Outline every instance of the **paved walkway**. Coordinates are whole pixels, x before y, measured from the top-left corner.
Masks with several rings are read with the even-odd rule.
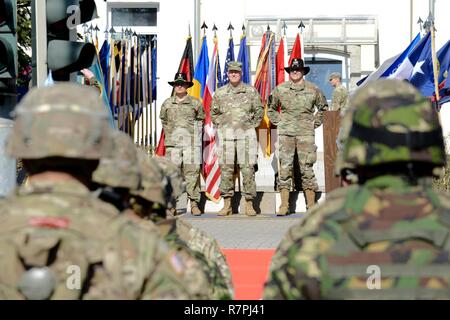
[[[244,215],[238,214],[226,217],[219,217],[215,214],[205,214],[199,217],[195,217],[189,214],[182,216],[195,226],[203,230],[216,238],[222,248],[231,249],[273,249],[277,247],[284,235],[292,225],[298,223],[304,214],[294,214],[284,217],[277,217],[274,215],[259,215],[255,217],[248,217]]]

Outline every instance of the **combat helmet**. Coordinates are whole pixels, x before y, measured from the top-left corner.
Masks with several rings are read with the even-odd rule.
[[[179,167],[165,157],[154,157],[154,159],[159,166],[162,170],[164,174],[168,179],[170,185],[171,191],[168,197],[168,209],[176,209],[176,201],[178,197],[182,195],[185,191],[185,184],[182,177]]]
[[[137,149],[130,137],[124,133],[116,130],[112,135],[113,149],[111,156],[102,158],[96,170],[94,171],[92,179],[96,183],[114,188],[135,189],[139,187],[141,178],[138,166]]]
[[[442,130],[437,113],[427,98],[423,97],[415,87],[405,81],[389,79],[382,79],[369,84],[357,91],[350,99],[352,118],[351,125],[342,153],[344,165],[355,168],[405,162],[412,163],[420,163],[432,167],[440,167],[445,165],[446,159]]]
[[[132,188],[129,194],[140,197],[145,200],[162,206],[167,207],[170,190],[168,192],[168,180],[161,169],[156,162],[143,151],[138,149],[137,148],[138,169],[142,177],[141,182],[138,188]]]
[[[6,142],[6,152],[11,156],[26,159],[36,159],[56,157],[73,159],[96,160],[110,155],[112,148],[110,135],[111,129],[108,120],[108,108],[99,97],[97,91],[93,88],[72,83],[62,83],[49,87],[32,89],[15,108],[14,113],[16,117],[14,126]]]

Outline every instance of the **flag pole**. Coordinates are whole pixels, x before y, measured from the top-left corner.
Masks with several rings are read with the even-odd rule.
[[[432,16],[430,16],[431,20],[430,30],[431,34],[432,55],[433,71],[435,89],[436,105],[440,104],[439,103],[440,97],[438,80],[439,74],[438,60],[437,60],[435,44],[435,32],[434,21]]]
[[[153,77],[156,77],[156,74],[153,75],[153,69],[152,71],[152,90],[151,88],[152,96],[152,102],[154,100],[154,112],[151,111],[151,117],[153,113],[154,113],[154,120],[155,118],[154,124],[153,137],[153,141],[155,145],[154,148],[152,144],[152,149],[156,149],[157,139],[157,117],[156,113],[157,103],[157,97],[153,98],[153,81],[154,81]],[[155,35],[153,38],[154,46],[155,50],[157,50],[157,38]],[[153,63],[156,63],[156,61],[152,61],[152,69],[153,67]],[[153,55],[152,54],[151,59],[153,59]],[[152,124],[151,122],[151,127],[149,128],[152,128]]]

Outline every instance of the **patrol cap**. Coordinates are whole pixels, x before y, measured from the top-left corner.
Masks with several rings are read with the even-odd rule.
[[[43,88],[33,88],[16,107],[14,111],[16,118],[13,128],[6,142],[6,152],[11,156],[26,159],[38,159],[52,157],[57,157],[90,160],[96,160],[109,155],[112,151],[111,134],[112,130],[109,123],[108,116],[109,109],[100,98],[96,89],[89,86],[85,86],[74,83],[66,82]]]
[[[336,72],[334,72],[330,74],[329,77],[330,82],[332,79],[338,78],[340,79],[342,78],[340,73]]]
[[[242,72],[242,63],[237,61],[231,61],[227,63],[228,67],[228,71],[237,71]]]

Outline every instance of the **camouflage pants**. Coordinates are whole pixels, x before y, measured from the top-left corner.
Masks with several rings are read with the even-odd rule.
[[[219,153],[219,160],[221,172],[221,179],[220,186],[222,197],[231,197],[234,195],[235,187],[235,182],[234,178],[235,166],[239,168],[243,178],[243,194],[246,200],[253,200],[256,196],[255,167],[256,160],[252,153],[249,150],[248,144],[242,141],[236,140],[232,141],[221,141],[221,149]]]
[[[316,153],[317,147],[315,144],[314,136],[294,136],[280,135],[278,143],[279,145],[279,189],[286,189],[291,190],[293,173],[293,162],[296,149],[297,150],[303,190],[309,189],[312,190],[317,191],[318,187],[313,168],[313,166],[317,159],[317,155]]]
[[[196,152],[200,152],[199,148],[181,147],[174,147],[166,147],[166,157],[179,167],[186,184],[186,191],[189,199],[198,202],[200,201],[200,190],[199,183],[200,165],[197,158]]]

